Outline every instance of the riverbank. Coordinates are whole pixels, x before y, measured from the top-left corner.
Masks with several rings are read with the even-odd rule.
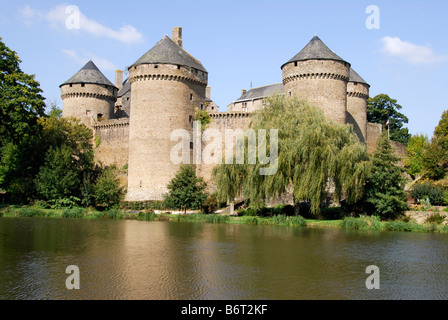
[[[295,227],[326,228],[333,228],[357,230],[388,231],[414,232],[437,233],[448,233],[448,226],[443,219],[446,218],[446,214],[441,214],[440,219],[428,220],[432,222],[426,222],[425,218],[431,217],[432,213],[416,212],[406,212],[406,219],[391,221],[381,221],[376,217],[372,217],[362,216],[357,218],[351,217],[347,217],[343,219],[333,220],[306,219],[300,216],[275,215],[270,217],[248,216],[232,216],[221,214],[204,214],[193,212],[189,212],[185,215],[180,212],[168,212],[148,210],[133,211],[114,209],[107,211],[99,211],[83,208],[59,209],[45,209],[27,206],[23,207],[2,205],[0,208],[0,217],[9,218],[26,217],[66,219],[64,218],[79,219],[103,219],[126,220],[153,221],[189,222],[212,223],[248,224],[255,225],[271,225]]]

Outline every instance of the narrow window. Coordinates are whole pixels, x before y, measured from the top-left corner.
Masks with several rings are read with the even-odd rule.
[[[83,83],[82,82],[81,87],[85,87],[85,84]]]
[[[298,65],[297,61],[295,61],[294,64],[295,67],[299,66]]]
[[[181,69],[181,66],[179,65],[177,65],[177,69]]]
[[[192,123],[193,121],[193,116],[189,116],[189,122]]]
[[[192,102],[193,98],[193,94],[190,94],[190,99]]]
[[[195,147],[194,146],[193,142],[190,142],[190,148],[191,150]]]
[[[158,68],[158,65],[154,65],[154,68]]]

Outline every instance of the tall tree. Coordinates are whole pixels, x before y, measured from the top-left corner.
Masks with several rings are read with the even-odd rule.
[[[397,103],[397,100],[391,98],[385,94],[380,94],[372,98],[368,98],[367,113],[367,121],[373,123],[378,123],[383,125],[383,130],[387,130],[390,129],[390,139],[401,143],[407,145],[410,137],[409,130],[403,126],[408,123],[409,119],[401,112],[402,106]],[[389,129],[385,124],[389,122]]]
[[[403,175],[404,169],[397,165],[399,158],[395,155],[386,131],[382,135],[378,141],[376,149],[372,161],[371,172],[367,180],[365,187],[365,195],[364,201],[366,205],[365,208],[368,212],[378,215],[382,220],[394,219],[403,214],[407,208],[406,201],[406,195],[404,188],[406,180]]]
[[[34,77],[23,72],[20,67],[21,61],[16,53],[7,47],[0,37],[0,149],[1,153],[0,160],[0,188],[6,190],[11,197],[13,201],[25,201],[35,193],[34,182],[33,182],[43,158],[39,142],[42,127],[38,124],[38,118],[44,116],[45,103],[39,84]]]
[[[418,134],[412,136],[409,141],[407,148],[408,155],[404,160],[405,167],[407,168],[407,172],[415,179],[423,174],[424,164],[424,157],[430,144],[427,136],[422,134]]]
[[[446,175],[448,171],[448,110],[443,113],[440,121],[437,127],[435,128],[434,135],[431,141],[431,144],[424,155],[423,159],[425,175],[429,178],[435,180],[443,179]]]
[[[220,200],[231,198],[239,195],[250,200],[251,204],[260,205],[265,201],[275,196],[283,195],[291,186],[295,204],[301,201],[311,201],[311,211],[317,214],[322,202],[326,199],[328,187],[331,182],[334,187],[336,200],[340,200],[344,196],[350,202],[354,202],[361,196],[365,178],[368,172],[368,158],[366,148],[359,140],[351,130],[349,126],[337,124],[326,118],[320,109],[310,106],[306,101],[295,98],[273,97],[268,100],[266,107],[254,113],[251,128],[258,132],[271,129],[278,130],[278,141],[273,141],[268,135],[265,147],[269,152],[272,143],[278,144],[278,159],[271,159],[271,164],[277,166],[275,173],[268,175],[260,175],[260,170],[268,166],[259,161],[255,164],[225,164],[218,166],[214,169],[214,175],[218,189]],[[263,141],[258,141],[259,147],[263,145]]]
[[[165,202],[168,207],[180,209],[186,211],[188,209],[200,209],[207,198],[205,191],[206,185],[202,178],[197,177],[194,166],[190,165],[182,165],[174,177],[170,182],[167,187],[169,191],[165,198]]]
[[[45,107],[44,98],[41,94],[40,84],[35,79],[35,75],[29,75],[23,72],[19,65],[21,61],[18,56],[17,53],[8,48],[0,37],[0,137],[13,141],[15,143],[19,143],[27,136],[36,134],[39,130],[37,119],[45,115]]]

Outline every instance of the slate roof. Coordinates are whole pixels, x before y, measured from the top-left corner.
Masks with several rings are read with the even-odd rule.
[[[62,86],[68,84],[78,84],[82,83],[93,84],[106,85],[110,86],[115,87],[104,75],[91,60],[72,77],[61,85]]]
[[[347,62],[337,55],[325,45],[321,39],[316,35],[305,47],[304,49],[282,66],[282,67],[287,64],[293,62],[299,61],[314,60],[330,60],[341,61],[347,63]]]
[[[165,35],[158,43],[131,66],[134,67],[143,64],[170,64],[186,66],[194,68],[207,73],[206,69],[202,65],[202,64],[174,42],[174,41]]]
[[[234,102],[243,101],[257,99],[265,98],[271,96],[275,94],[283,93],[284,87],[283,83],[279,83],[281,84],[277,84],[254,88],[248,91],[244,94],[238,99]]]
[[[353,82],[365,84],[369,85],[368,84],[356,71],[351,68],[350,69],[350,73],[349,82]]]
[[[127,80],[123,83],[123,87],[118,91],[117,96],[118,98],[119,96],[119,98],[123,96],[130,90],[131,90],[131,85],[129,81],[128,80],[130,79],[125,79]]]

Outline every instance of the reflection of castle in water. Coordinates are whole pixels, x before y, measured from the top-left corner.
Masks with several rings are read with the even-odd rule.
[[[242,91],[242,95],[228,106],[228,112],[219,112],[218,107],[211,99],[208,83],[208,73],[201,63],[182,48],[182,28],[174,28],[172,39],[165,36],[150,50],[128,68],[129,76],[123,83],[123,71],[117,71],[114,86],[90,60],[80,71],[60,86],[63,103],[63,117],[77,117],[85,124],[92,127],[101,142],[96,149],[96,156],[105,166],[114,163],[121,167],[128,164],[127,187],[127,201],[161,200],[168,184],[180,166],[170,161],[170,153],[176,142],[170,141],[170,133],[179,128],[192,133],[195,106],[210,113],[212,121],[209,128],[223,131],[227,129],[248,129],[251,112],[263,107],[268,97],[274,94],[304,97],[311,103],[321,108],[326,116],[338,123],[351,124],[359,138],[370,146],[374,145],[381,130],[381,125],[367,123],[366,109],[370,86],[352,69],[351,65],[333,52],[316,36],[293,58],[281,66],[283,74],[282,83]],[[197,174],[210,182],[213,165],[197,164]]]

